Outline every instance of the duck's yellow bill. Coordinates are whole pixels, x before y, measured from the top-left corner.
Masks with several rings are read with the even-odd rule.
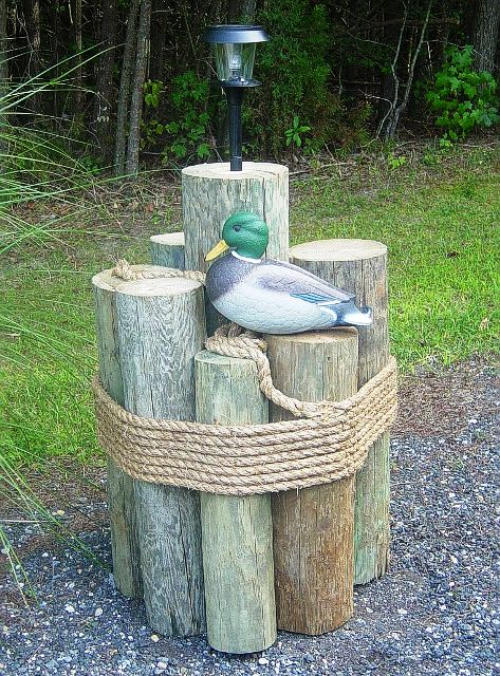
[[[205,261],[211,261],[229,249],[229,245],[223,240],[222,240],[205,255]]]

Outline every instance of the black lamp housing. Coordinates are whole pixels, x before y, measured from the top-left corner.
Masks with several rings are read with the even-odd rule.
[[[205,33],[204,40],[213,45],[219,82],[225,91],[228,99],[229,112],[230,162],[231,171],[242,171],[242,150],[241,109],[244,89],[258,86],[262,83],[252,78],[255,58],[256,44],[270,39],[261,26],[232,24],[210,26]]]

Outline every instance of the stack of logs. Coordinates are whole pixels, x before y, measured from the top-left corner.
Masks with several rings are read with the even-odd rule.
[[[388,563],[389,439],[386,433],[373,446],[364,467],[355,477],[298,491],[246,496],[219,495],[134,480],[108,460],[108,475],[114,575],[117,588],[129,598],[143,598],[152,629],[168,636],[189,636],[207,632],[211,647],[231,654],[261,651],[274,643],[277,628],[312,635],[334,630],[353,616],[353,585],[366,583],[384,574]],[[383,368],[388,360],[386,246],[363,240],[332,240],[308,243],[288,249],[288,170],[280,165],[246,163],[242,172],[230,172],[226,164],[192,166],[183,171],[183,232],[151,237],[152,266],[132,266],[137,271],[169,267],[205,271],[204,254],[219,238],[223,221],[237,210],[253,211],[264,218],[272,231],[267,256],[292,262],[338,286],[355,293],[358,304],[373,307],[374,325],[359,332],[350,328],[288,336],[265,336],[274,383],[284,394],[310,401],[345,399]],[[259,390],[255,363],[250,360],[225,357],[202,350],[206,334],[220,321],[212,307],[205,308],[202,284],[184,278],[123,281],[106,270],[94,277],[101,385],[115,401],[137,415],[227,425],[255,424],[286,419],[289,414],[269,403]]]

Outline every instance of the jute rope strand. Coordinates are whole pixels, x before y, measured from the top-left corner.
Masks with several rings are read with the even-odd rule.
[[[110,398],[96,377],[93,383],[97,413],[99,441],[118,465],[133,478],[155,483],[174,485],[214,493],[242,495],[297,489],[330,482],[350,476],[361,467],[373,442],[390,427],[396,411],[397,372],[395,359],[391,357],[387,366],[354,395],[341,402],[304,402],[288,397],[274,387],[264,341],[250,332],[241,333],[241,327],[231,324],[223,327],[206,342],[206,349],[227,356],[253,359],[256,363],[261,390],[271,401],[298,416],[293,420],[261,425],[221,426],[192,422],[143,418],[127,411]],[[115,275],[127,280],[182,276],[202,282],[204,277],[200,272],[172,270],[134,272],[125,261],[120,261],[114,271]]]

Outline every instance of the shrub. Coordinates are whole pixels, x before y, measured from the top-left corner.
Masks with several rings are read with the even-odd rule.
[[[330,32],[329,20],[325,7],[320,4],[312,4],[306,0],[296,0],[292,3],[282,0],[276,0],[272,3],[266,3],[257,20],[264,25],[273,39],[258,49],[257,76],[264,85],[255,93],[245,133],[260,139],[261,149],[266,153],[278,154],[286,148],[287,134],[295,117],[299,118],[301,126],[310,127],[307,146],[313,149],[321,147],[330,136],[330,128],[339,104],[329,89],[330,68],[329,64]]]
[[[437,115],[435,124],[444,130],[444,141],[455,141],[465,137],[475,129],[488,128],[500,120],[498,113],[498,100],[496,96],[496,83],[492,75],[487,72],[478,72],[474,70],[473,48],[470,44],[463,47],[451,46],[445,51],[445,59],[441,70],[436,73],[432,88],[428,91],[426,97],[432,111]]]

